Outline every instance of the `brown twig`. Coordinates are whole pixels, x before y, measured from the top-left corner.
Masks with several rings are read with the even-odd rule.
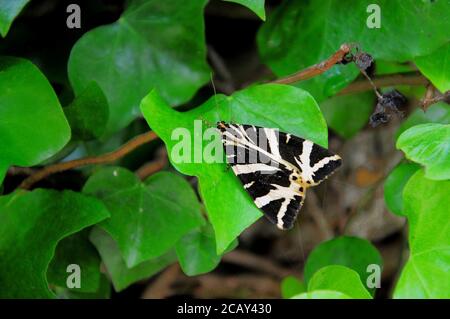
[[[137,136],[123,145],[115,151],[98,156],[88,157],[78,159],[66,162],[58,163],[47,166],[26,178],[19,186],[19,188],[28,189],[36,183],[50,175],[55,173],[60,172],[82,166],[94,164],[103,164],[112,162],[124,156],[140,146],[158,138],[154,132],[148,132]]]
[[[158,150],[156,158],[154,161],[147,163],[141,166],[135,173],[141,180],[145,179],[156,172],[162,170],[167,164],[167,152],[165,148],[161,147],[162,148]]]
[[[221,259],[225,262],[236,264],[241,266],[259,271],[265,273],[269,274],[276,278],[281,279],[288,275],[292,275],[292,271],[284,268],[275,264],[269,260],[247,252],[240,250],[234,250],[224,255]]]
[[[8,169],[8,175],[32,175],[36,170],[32,168],[28,167],[23,167],[13,166]]]
[[[403,85],[416,86],[426,86],[429,82],[425,77],[418,72],[410,72],[408,73],[387,75],[375,77],[372,80],[373,85],[377,87],[382,87]],[[353,82],[345,88],[336,95],[341,95],[357,93],[363,92],[372,89],[372,84],[365,79],[361,79]]]
[[[425,111],[432,105],[439,102],[444,101],[449,104],[450,100],[450,91],[446,91],[444,94],[440,94],[432,84],[430,84],[427,89],[427,91],[424,98],[421,103],[421,108]]]
[[[171,285],[176,279],[180,273],[180,267],[178,263],[174,263],[161,272],[157,278],[150,284],[143,294],[143,298],[148,299],[161,299],[170,296],[171,292]]]
[[[315,64],[305,69],[288,76],[273,81],[270,83],[289,84],[294,83],[300,81],[309,79],[313,77],[321,74],[328,70],[336,64],[342,62],[345,56],[350,53],[352,47],[348,44],[342,44],[339,50],[334,53],[330,58],[317,64]]]

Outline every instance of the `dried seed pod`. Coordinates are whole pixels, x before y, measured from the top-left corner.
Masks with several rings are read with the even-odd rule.
[[[367,53],[363,52],[360,52],[354,55],[354,61],[358,68],[364,71],[367,71],[372,65],[374,61],[373,57]]]

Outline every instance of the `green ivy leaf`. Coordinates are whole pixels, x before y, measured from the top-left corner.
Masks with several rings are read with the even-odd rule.
[[[420,57],[417,57],[414,61],[416,65],[419,69],[433,84],[437,89],[443,92],[450,90],[450,43],[448,43],[429,55]]]
[[[450,124],[445,124],[447,125],[431,123],[432,124],[425,124],[417,125],[403,132],[397,140],[396,147],[404,152],[406,157],[411,160],[425,166],[426,168],[425,174],[427,178],[441,180],[450,179]]]
[[[30,166],[38,164],[58,152],[70,140],[70,128],[65,118],[57,97],[50,84],[37,67],[30,62],[24,59],[9,57],[0,57],[0,180],[0,184],[9,165]]]
[[[305,281],[308,285],[315,272],[326,266],[333,265],[340,265],[345,266],[357,272],[363,282],[367,282],[367,277],[371,274],[366,271],[369,264],[374,264],[382,266],[382,257],[376,248],[367,240],[355,237],[341,236],[322,243],[315,248],[309,255],[305,265],[304,272]]]
[[[85,141],[100,138],[104,132],[108,121],[109,111],[107,100],[100,87],[95,82],[91,82],[87,86],[72,102],[71,104],[64,108],[64,112],[69,122],[72,132],[72,138],[76,140],[81,140]]]
[[[420,166],[414,163],[402,163],[397,166],[391,171],[384,184],[384,198],[389,211],[397,215],[403,216],[403,196],[402,196],[404,187],[410,178],[420,167]]]
[[[281,285],[281,293],[282,297],[286,299],[291,298],[306,291],[306,287],[305,284],[295,277],[293,276],[287,276],[282,280]]]
[[[101,170],[91,176],[84,186],[83,192],[94,195],[103,201],[111,213],[111,218],[101,223],[100,226],[108,232],[117,243],[128,267],[133,267],[151,258],[157,257],[163,254],[173,247],[178,240],[188,232],[205,223],[200,211],[200,205],[196,196],[189,183],[180,176],[167,172],[160,172],[151,176],[143,183],[131,172],[121,167],[110,167]]]
[[[404,212],[408,219],[409,229],[409,236],[410,256],[402,271],[401,275],[394,291],[394,298],[450,298],[450,279],[448,275],[450,271],[450,234],[448,230],[450,226],[449,212],[450,202],[450,181],[435,181],[427,179],[423,169],[413,175],[406,185],[403,193],[404,199]]]
[[[12,1],[0,1],[0,34],[5,38],[7,34],[13,21],[19,14],[24,7],[30,0],[16,0]]]
[[[203,10],[207,0],[194,0],[190,1],[176,0],[162,2],[158,0],[134,0],[116,23],[96,28],[86,33],[74,46],[70,56],[68,69],[70,81],[77,95],[93,80],[98,83],[107,97],[110,108],[110,114],[106,134],[114,132],[130,123],[137,116],[139,103],[152,87],[156,87],[164,98],[174,105],[180,104],[190,99],[199,87],[209,80],[209,69],[206,63],[206,51],[204,33]]]
[[[264,0],[224,0],[224,1],[237,3],[247,7],[251,10],[258,15],[258,17],[265,21],[266,17],[265,12]]]
[[[397,139],[403,132],[412,127],[419,124],[429,123],[433,123],[450,124],[450,109],[448,105],[442,102],[440,102],[430,106],[425,112],[419,108],[414,111],[401,125],[395,134]]]
[[[401,73],[411,72],[416,71],[415,67],[410,63],[406,62],[400,63],[398,62],[388,61],[377,59],[375,67],[375,71],[376,75],[383,75]]]
[[[217,253],[221,254],[240,233],[262,215],[231,170],[228,170],[222,156],[219,163],[214,163],[214,157],[207,151],[213,144],[222,150],[219,134],[213,130],[215,134],[204,138],[203,132],[209,132],[203,122],[207,121],[213,125],[219,120],[277,128],[283,131],[303,137],[327,148],[327,129],[325,121],[316,102],[307,92],[291,86],[275,84],[256,85],[235,93],[231,96],[215,95],[201,106],[190,111],[181,113],[174,110],[154,91],[142,100],[141,109],[150,126],[166,144],[171,162],[183,174],[199,176],[199,189],[216,235]],[[194,146],[187,149],[187,159],[183,162],[172,157],[179,155],[180,143]],[[185,141],[183,136],[188,135]]]
[[[338,291],[326,290],[317,290],[315,291],[302,293],[291,298],[292,299],[351,299],[351,297],[343,293]]]
[[[59,287],[67,287],[66,282],[70,273],[67,272],[67,267],[72,264],[77,264],[80,268],[81,277],[80,281],[81,285],[80,288],[67,288],[68,290],[80,292],[95,293],[99,288],[101,278],[100,269],[100,258],[94,246],[89,242],[88,231],[82,231],[61,240],[58,244],[56,248],[55,254],[48,268],[47,275],[48,282]]]
[[[38,189],[31,192],[18,192],[0,197],[0,258],[0,287],[0,298],[51,298],[55,295],[49,290],[46,275],[49,264],[52,259],[58,242],[64,238],[109,217],[109,213],[101,202],[93,198],[70,191],[59,192],[51,190]]]
[[[341,292],[352,298],[359,299],[371,299],[372,297],[361,281],[360,275],[355,271],[347,267],[338,265],[333,265],[324,267],[314,273],[308,284],[308,291],[323,290],[329,290]]]
[[[150,259],[135,266],[130,268],[126,264],[117,244],[110,235],[99,227],[95,227],[91,232],[90,239],[97,249],[98,250],[110,276],[116,291],[121,291],[137,281],[150,277],[166,267],[176,261],[176,256],[172,250],[158,257]]]
[[[446,18],[450,13],[450,8],[447,1],[421,1],[411,0],[397,1],[381,0],[377,2],[381,9],[381,28],[370,29],[365,25],[369,15],[367,8],[374,1],[368,0],[345,2],[333,0],[323,1],[285,1],[270,15],[258,34],[258,44],[262,58],[278,76],[283,76],[305,68],[326,59],[344,43],[359,43],[364,51],[368,52],[376,59],[403,62],[420,56],[429,54],[450,40],[450,35],[447,31],[450,27],[450,20]],[[327,96],[333,95],[353,80],[359,73],[354,65],[335,66],[323,75],[298,84],[312,93],[319,102]]]
[[[365,92],[365,93],[337,96],[330,98],[319,104],[321,109],[329,126],[336,132],[343,137],[348,139],[355,135],[358,132],[368,123],[369,117],[374,108],[375,98],[373,92]]]
[[[216,249],[216,242],[213,230],[211,224],[207,224],[199,229],[196,229],[183,236],[177,243],[175,247],[179,263],[183,272],[189,276],[193,276],[209,272],[216,268],[220,261],[222,256],[217,254]],[[233,250],[237,245],[237,241],[234,241],[227,250]]]
[[[111,285],[107,277],[103,274],[101,274],[98,290],[92,293],[79,292],[76,290],[66,288],[58,287],[54,288],[58,299],[109,299],[111,295]]]

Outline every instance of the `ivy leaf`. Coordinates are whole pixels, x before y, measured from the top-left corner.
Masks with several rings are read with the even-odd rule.
[[[396,133],[396,139],[405,131],[410,128],[418,124],[433,123],[450,124],[450,109],[447,104],[440,102],[430,106],[425,112],[418,108],[403,122],[399,128]]]
[[[95,293],[99,289],[101,277],[100,270],[100,258],[94,246],[89,242],[88,233],[87,231],[82,231],[61,240],[57,245],[54,257],[49,266],[47,273],[48,282],[59,287],[67,287],[67,278],[71,273],[67,271],[67,266],[75,264],[80,267],[81,280],[80,278],[80,288],[66,288],[69,290],[79,292]]]
[[[46,275],[49,264],[52,259],[58,242],[66,237],[103,220],[110,215],[102,203],[94,198],[70,191],[59,192],[51,190],[38,189],[31,192],[18,192],[0,197],[0,258],[0,287],[0,298],[51,298],[55,295],[49,290]]]
[[[409,63],[405,62],[401,63],[397,62],[381,60],[377,59],[375,67],[375,71],[376,75],[383,75],[399,73],[403,73],[416,71],[415,67]]]
[[[276,9],[259,31],[258,41],[261,57],[278,76],[283,76],[305,68],[326,59],[344,43],[359,43],[363,50],[370,53],[376,59],[401,62],[411,60],[416,57],[429,54],[450,40],[450,36],[447,31],[450,27],[450,20],[446,18],[450,13],[450,8],[447,1],[419,1],[411,0],[397,1],[381,0],[377,2],[381,10],[381,29],[371,29],[365,25],[370,15],[366,10],[373,1],[367,0],[346,2],[330,0],[323,1],[285,1]],[[312,93],[320,102],[327,96],[333,95],[352,81],[360,73],[353,64],[343,66],[336,66],[322,75],[298,84]]]
[[[181,177],[169,172],[160,172],[151,176],[143,183],[131,172],[121,167],[110,167],[101,170],[91,176],[84,186],[83,192],[94,195],[103,201],[111,213],[111,218],[98,225],[110,234],[117,243],[128,267],[133,267],[151,258],[157,257],[163,254],[173,247],[178,240],[188,232],[204,223],[200,210],[200,205],[194,192],[188,182]]]
[[[336,132],[343,137],[348,139],[355,135],[359,131],[368,123],[370,114],[371,114],[374,108],[374,104],[375,98],[373,92],[365,92],[365,93],[346,95],[332,97],[319,104],[321,109],[329,126]]]
[[[175,247],[178,259],[183,272],[189,276],[193,276],[209,272],[216,268],[220,261],[222,256],[216,253],[216,242],[213,230],[211,224],[207,224],[199,229],[196,229],[183,236],[177,243]],[[233,241],[227,251],[234,249],[237,245],[237,241]]]
[[[450,298],[450,278],[448,274],[450,270],[450,232],[448,231],[450,224],[448,213],[448,207],[450,207],[450,181],[436,181],[427,179],[423,169],[413,175],[406,185],[403,193],[404,199],[404,212],[408,219],[410,256],[402,271],[401,275],[394,291],[394,298]]]
[[[287,276],[282,280],[281,285],[281,293],[282,297],[287,299],[295,296],[304,292],[306,292],[306,288],[305,284],[295,277],[293,276]]]
[[[98,83],[107,97],[110,108],[110,114],[106,134],[112,133],[126,126],[137,116],[139,103],[152,87],[156,87],[164,98],[174,105],[180,104],[190,99],[193,95],[209,78],[209,69],[206,63],[206,52],[204,32],[203,11],[206,0],[195,0],[189,1],[175,0],[162,3],[158,0],[133,0],[116,23],[96,28],[84,34],[73,48],[70,56],[68,68],[70,81],[77,95],[93,80]]]
[[[315,291],[302,293],[291,298],[292,299],[351,299],[351,297],[343,293],[338,291],[326,290],[317,290]]]
[[[70,140],[70,128],[65,118],[57,97],[50,84],[36,66],[24,59],[9,57],[0,57],[0,180],[1,184],[7,169],[10,165],[31,166],[38,164],[58,152]]]
[[[237,3],[247,7],[251,10],[258,15],[258,17],[265,21],[266,17],[265,12],[264,0],[224,0],[224,1]]]
[[[0,34],[5,38],[7,34],[13,21],[19,14],[24,7],[30,0],[16,0],[12,1],[0,1]]]
[[[90,239],[97,249],[98,250],[110,276],[116,291],[121,291],[137,281],[150,277],[172,263],[176,261],[176,256],[172,250],[160,256],[141,263],[133,267],[127,267],[117,244],[111,236],[105,231],[98,227],[96,227],[91,231]]]
[[[109,299],[111,295],[111,284],[105,274],[101,274],[99,285],[97,291],[90,293],[79,292],[76,290],[66,288],[58,287],[54,288],[58,299]]]
[[[393,213],[397,215],[403,216],[403,196],[402,196],[404,187],[410,178],[420,167],[420,166],[414,163],[402,163],[397,166],[391,171],[384,184],[384,198],[387,206],[389,210]]]
[[[417,57],[414,61],[416,65],[419,69],[432,83],[439,91],[444,92],[450,89],[450,76],[449,72],[450,66],[450,43],[448,43],[441,47],[429,55],[420,57]]]
[[[368,265],[375,264],[382,267],[382,259],[380,254],[376,248],[367,240],[355,237],[341,236],[322,243],[315,248],[309,255],[305,265],[304,272],[305,281],[308,285],[315,272],[326,266],[333,265],[340,265],[345,266],[357,272],[363,282],[367,282],[367,278],[370,274],[367,270]]]
[[[397,148],[402,150],[407,158],[413,161],[424,165],[426,168],[425,174],[427,178],[441,180],[450,179],[450,124],[445,124],[447,125],[431,123],[432,124],[425,124],[417,125],[403,132],[398,139],[396,145]]]
[[[361,279],[358,273],[350,268],[338,265],[333,265],[324,267],[317,271],[310,280],[308,284],[308,291],[323,290],[329,290],[341,292],[352,298],[359,299],[372,299],[370,294],[361,281]]]
[[[87,86],[72,102],[71,104],[64,108],[64,112],[70,124],[73,139],[86,141],[87,140],[97,139],[101,137],[105,130],[109,114],[108,104],[106,98],[98,84],[94,82],[90,82]]]
[[[220,120],[274,128],[303,137],[327,148],[327,129],[325,121],[316,102],[307,92],[291,86],[275,84],[266,84],[249,87],[228,97],[220,94],[214,96],[202,105],[190,111],[181,113],[174,110],[153,90],[141,103],[141,110],[150,126],[166,144],[171,162],[183,174],[199,177],[199,189],[216,235],[217,253],[221,254],[240,233],[262,215],[231,170],[227,170],[222,153],[222,145],[219,134],[215,128],[215,123]],[[180,157],[181,146],[188,155]],[[203,122],[209,122],[214,128],[205,126]],[[217,152],[210,151],[213,145],[213,150],[217,148]],[[214,154],[220,154],[218,159]]]

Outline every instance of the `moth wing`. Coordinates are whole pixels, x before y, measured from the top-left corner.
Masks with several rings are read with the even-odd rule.
[[[296,166],[300,171],[302,180],[309,186],[314,186],[319,184],[333,173],[341,166],[342,162],[341,158],[327,149],[308,140],[286,133],[280,132],[279,135],[279,151],[282,158]]]
[[[288,229],[292,227],[305,198],[306,187],[317,185],[335,171],[341,164],[341,158],[326,149],[308,140],[273,129],[259,127],[250,125],[232,124],[220,122],[217,127],[221,132],[227,160],[233,171],[243,184],[244,188],[253,199],[257,207],[261,209],[269,220],[281,229]]]
[[[300,178],[298,170],[293,166],[282,160],[277,148],[279,131],[246,125],[227,124],[223,123],[221,129],[227,160],[235,175],[239,178],[245,189],[252,198],[256,206],[262,210],[266,217],[280,229],[290,229],[294,224],[297,215],[303,203],[304,197],[304,188],[297,182]],[[268,143],[264,147],[257,142],[264,140]],[[237,138],[232,139],[230,133]]]

